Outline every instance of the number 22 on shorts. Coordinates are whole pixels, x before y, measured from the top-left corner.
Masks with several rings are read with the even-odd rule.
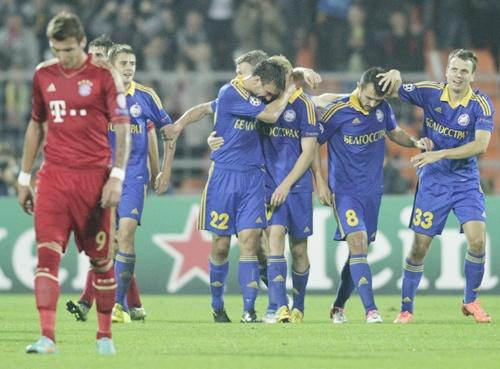
[[[210,214],[211,218],[210,225],[215,228],[218,229],[223,230],[227,230],[228,228],[229,215],[226,213],[220,213],[220,214],[213,210]]]

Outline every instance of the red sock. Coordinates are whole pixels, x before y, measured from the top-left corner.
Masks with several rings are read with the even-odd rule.
[[[60,290],[58,279],[58,272],[61,256],[59,252],[46,246],[38,246],[38,263],[35,275],[35,292],[36,304],[39,314],[41,330],[41,334],[55,341],[55,322],[57,302]]]
[[[94,289],[98,323],[97,339],[104,337],[108,337],[111,338],[111,315],[115,300],[116,284],[113,265],[112,261],[107,260],[104,264],[109,264],[100,268],[109,268],[106,272],[100,273],[94,270],[94,281],[93,285]]]
[[[141,307],[142,303],[140,299],[139,291],[135,275],[134,275],[131,280],[129,290],[127,296],[127,300],[129,308],[130,307]]]
[[[91,267],[88,271],[85,286],[80,297],[79,301],[84,301],[88,303],[89,307],[93,305],[94,299],[94,289],[92,284],[94,279],[94,272],[92,268]]]

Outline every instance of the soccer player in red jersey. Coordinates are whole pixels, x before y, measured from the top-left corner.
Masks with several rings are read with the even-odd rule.
[[[35,297],[41,325],[41,338],[35,343],[27,346],[26,352],[45,354],[57,352],[55,341],[55,325],[56,307],[59,294],[58,270],[61,258],[66,249],[70,232],[73,232],[78,249],[88,255],[95,272],[94,283],[98,319],[97,350],[99,354],[114,354],[115,350],[111,336],[111,316],[116,286],[114,275],[111,245],[113,241],[115,207],[119,201],[130,147],[129,119],[121,80],[108,68],[94,63],[84,51],[86,40],[82,24],[76,15],[64,12],[55,16],[48,24],[47,35],[51,49],[56,57],[39,65],[33,78],[33,104],[31,118],[26,131],[21,172],[18,179],[19,189],[18,201],[27,214],[34,214],[38,261],[35,273]],[[44,141],[44,162],[37,176],[37,194],[35,199],[31,186],[31,172],[39,150]],[[115,125],[117,143],[114,166],[110,171],[111,149],[108,142],[108,121]]]

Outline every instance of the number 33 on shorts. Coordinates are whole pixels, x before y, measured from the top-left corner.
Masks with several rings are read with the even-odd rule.
[[[419,226],[424,229],[429,229],[432,225],[432,221],[434,216],[432,212],[428,211],[423,212],[420,208],[416,208],[414,213],[414,217],[412,221],[413,225],[415,226]]]

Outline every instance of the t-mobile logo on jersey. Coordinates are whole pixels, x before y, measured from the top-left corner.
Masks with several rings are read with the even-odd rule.
[[[49,102],[52,116],[54,117],[53,122],[56,123],[60,123],[64,122],[63,116],[64,117],[67,115],[66,102],[63,100],[53,100]],[[70,109],[68,114],[72,117],[79,115],[80,116],[87,116],[87,109]]]

